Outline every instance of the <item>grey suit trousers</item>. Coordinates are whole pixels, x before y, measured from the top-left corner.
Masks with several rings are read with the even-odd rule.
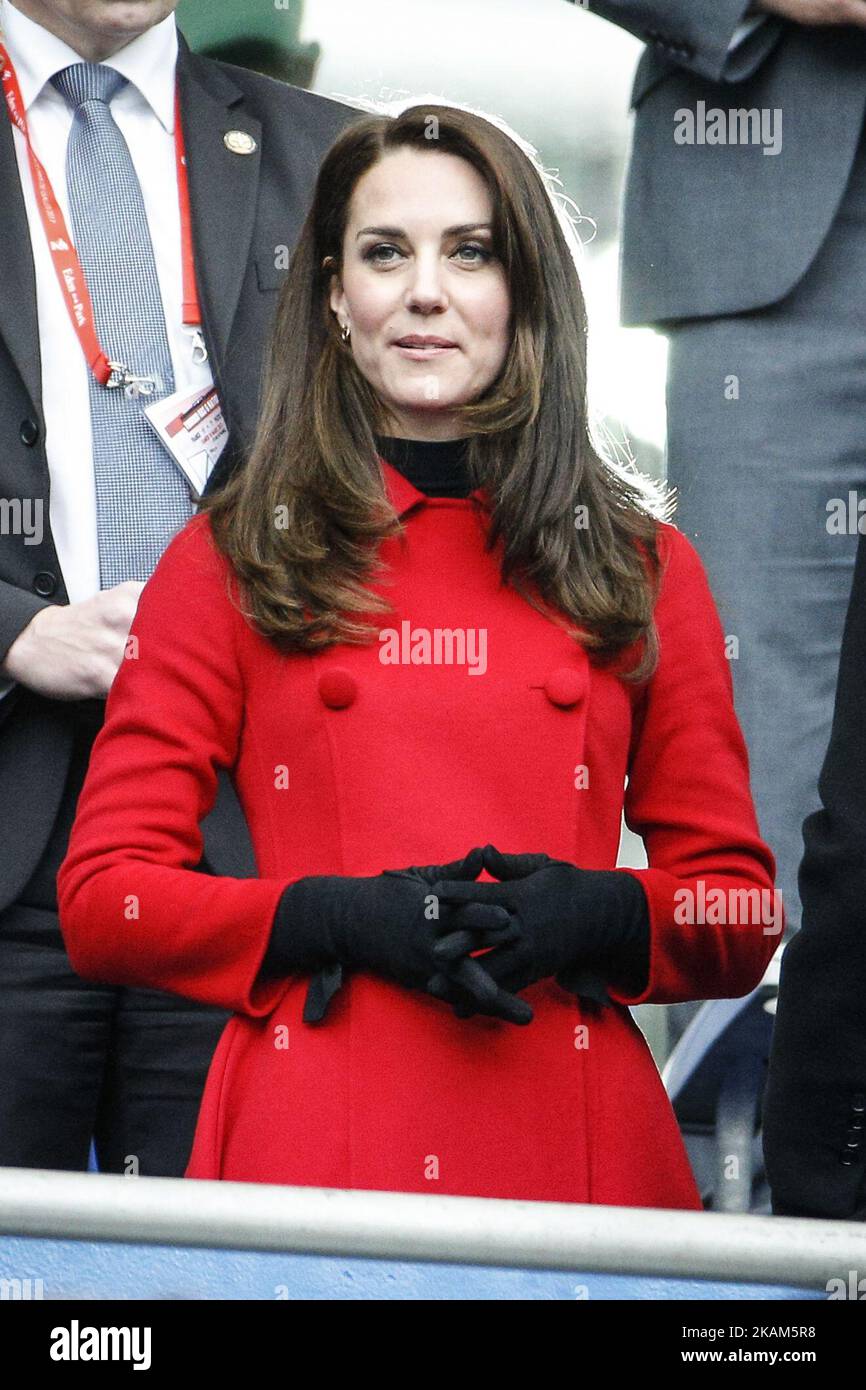
[[[820,251],[803,278],[785,298],[770,307],[726,317],[678,322],[669,328],[668,417],[668,481],[679,489],[676,523],[694,543],[705,564],[726,635],[736,640],[730,651],[736,706],[748,747],[752,786],[761,831],[775,853],[790,934],[801,925],[797,873],[803,852],[802,821],[819,806],[817,780],[829,740],[841,640],[857,549],[856,502],[866,495],[866,140],[863,133],[843,200]],[[846,531],[834,535],[829,509],[846,513]]]

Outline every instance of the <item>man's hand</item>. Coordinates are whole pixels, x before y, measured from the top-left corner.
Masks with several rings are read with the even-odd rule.
[[[866,0],[756,0],[749,12],[772,14],[806,26],[840,26],[845,25],[866,28]]]
[[[9,648],[0,673],[49,698],[65,700],[106,697],[122,660],[129,631],[144,583],[132,580],[102,591],[87,600],[67,605],[48,605],[35,615]]]

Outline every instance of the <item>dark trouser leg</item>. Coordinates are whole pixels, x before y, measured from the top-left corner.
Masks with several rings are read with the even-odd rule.
[[[73,973],[64,949],[56,913],[16,903],[0,917],[0,1165],[74,1170],[85,1170],[104,1069],[114,1003],[112,988],[84,983]]]
[[[189,1158],[200,1101],[212,1055],[230,1014],[156,991],[137,989],[119,990],[103,1091],[95,1131],[97,1158],[100,1170],[148,1176],[182,1176]]]
[[[44,853],[20,899],[0,915],[0,1165],[86,1170],[94,1120],[103,1079],[115,997],[112,987],[83,982],[73,971],[66,954],[56,911],[55,875],[64,854],[93,738],[85,728],[77,733],[60,810]]]
[[[21,898],[0,916],[0,1165],[86,1170],[91,1137],[96,1136],[100,1168],[125,1172],[127,1155],[135,1155],[140,1173],[182,1177],[186,1165],[209,1061],[229,1014],[151,990],[127,990],[85,982],[73,972],[64,947],[56,911],[56,873],[63,859],[97,724],[83,723],[77,735],[62,804],[47,848]]]

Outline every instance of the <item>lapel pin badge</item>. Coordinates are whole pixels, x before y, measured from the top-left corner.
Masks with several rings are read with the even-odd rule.
[[[257,142],[250,134],[241,130],[230,130],[224,134],[224,144],[229,151],[239,155],[248,155],[254,153],[257,148]]]

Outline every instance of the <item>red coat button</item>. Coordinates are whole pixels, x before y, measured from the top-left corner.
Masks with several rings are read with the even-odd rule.
[[[560,707],[570,707],[576,705],[584,696],[586,688],[585,671],[571,667],[561,667],[553,671],[548,677],[544,685],[545,694],[552,703]]]
[[[356,697],[358,688],[356,679],[350,672],[341,668],[330,668],[319,677],[318,684],[319,693],[323,702],[327,707],[337,709],[344,708],[352,704]]]

